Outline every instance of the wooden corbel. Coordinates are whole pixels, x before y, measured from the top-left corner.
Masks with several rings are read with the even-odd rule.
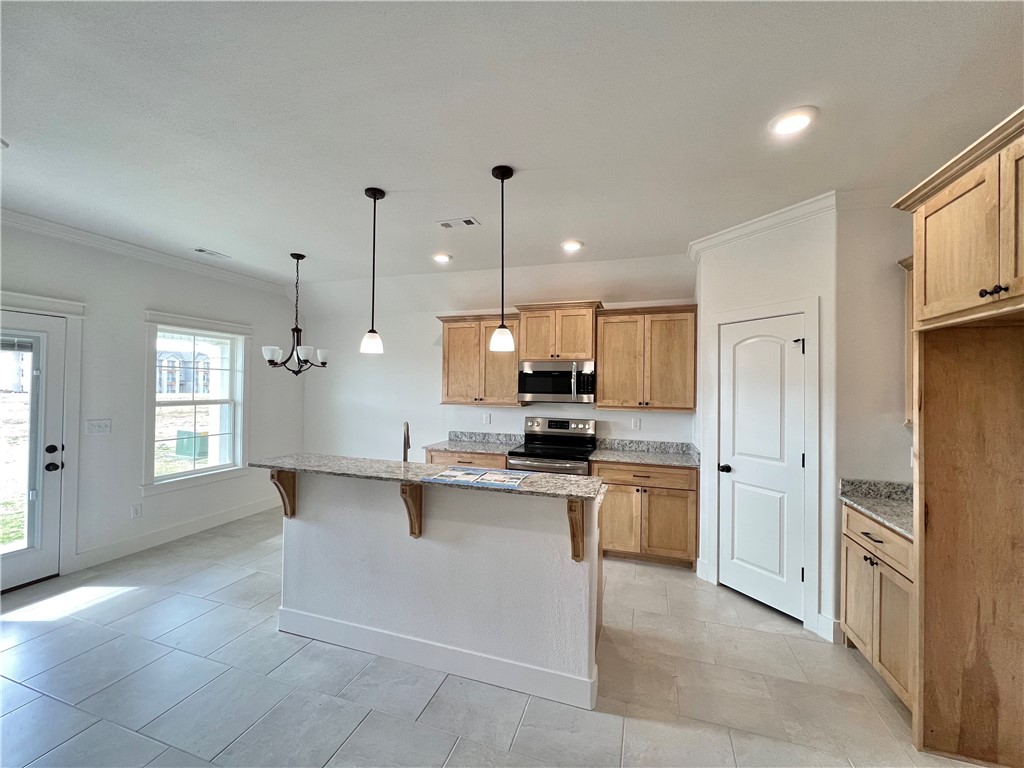
[[[568,499],[567,504],[567,511],[569,526],[572,559],[577,562],[581,562],[584,558],[584,501],[579,499]]]
[[[287,518],[295,517],[296,509],[295,505],[296,497],[297,473],[293,471],[281,470],[271,470],[270,480],[278,491],[282,501],[283,507],[283,516]]]
[[[420,538],[422,534],[422,511],[423,485],[408,483],[402,483],[400,487],[400,494],[406,508],[409,522],[409,535],[414,538]]]

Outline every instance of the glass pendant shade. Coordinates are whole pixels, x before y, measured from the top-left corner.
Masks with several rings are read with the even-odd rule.
[[[278,355],[281,351],[279,347],[273,346],[262,346],[262,353],[266,361],[276,361]]]
[[[375,330],[371,329],[364,336],[360,345],[360,353],[367,354],[383,354],[383,344],[381,338]]]
[[[313,357],[314,351],[314,347],[309,345],[302,345],[297,347],[297,352],[299,359],[303,362],[310,361]]]
[[[489,350],[493,352],[515,352],[515,346],[514,338],[510,330],[506,326],[502,325],[497,328],[493,333],[490,339],[489,346]]]
[[[330,350],[328,349],[317,349],[316,354],[319,362],[323,363],[327,363],[329,358]]]

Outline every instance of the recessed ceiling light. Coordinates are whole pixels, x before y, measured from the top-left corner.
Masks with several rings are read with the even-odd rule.
[[[447,264],[452,260],[452,256],[449,254],[443,253],[439,253],[432,256],[434,261],[440,264]]]
[[[581,241],[575,240],[567,240],[562,243],[563,250],[567,253],[574,253],[578,251],[582,248],[583,244]]]
[[[777,135],[784,136],[796,134],[806,129],[812,122],[818,114],[818,108],[808,105],[789,110],[776,116],[770,123],[770,130]]]
[[[9,148],[9,144],[6,140],[0,139],[0,147],[1,145],[3,149],[5,149]]]

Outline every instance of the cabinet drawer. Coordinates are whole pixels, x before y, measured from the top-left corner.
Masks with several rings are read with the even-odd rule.
[[[506,469],[506,456],[502,454],[474,453],[431,451],[428,455],[428,463],[450,466],[471,466],[481,468]]]
[[[615,464],[595,462],[591,464],[591,474],[602,477],[606,483],[613,484],[687,490],[697,490],[697,469],[679,469],[666,467],[636,464]]]
[[[913,543],[851,507],[844,505],[844,513],[843,532],[870,552],[877,555],[906,576],[913,578],[912,565]]]

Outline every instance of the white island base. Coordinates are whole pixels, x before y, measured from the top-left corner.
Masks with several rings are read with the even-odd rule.
[[[574,502],[582,512],[582,550],[572,557],[567,499],[426,484],[400,487],[422,488],[422,534],[414,539],[398,482],[307,473],[298,470],[293,517],[285,522],[283,541],[283,582],[279,626],[282,630],[593,710],[597,695],[596,643],[600,609],[600,559],[597,523],[598,497]]]

